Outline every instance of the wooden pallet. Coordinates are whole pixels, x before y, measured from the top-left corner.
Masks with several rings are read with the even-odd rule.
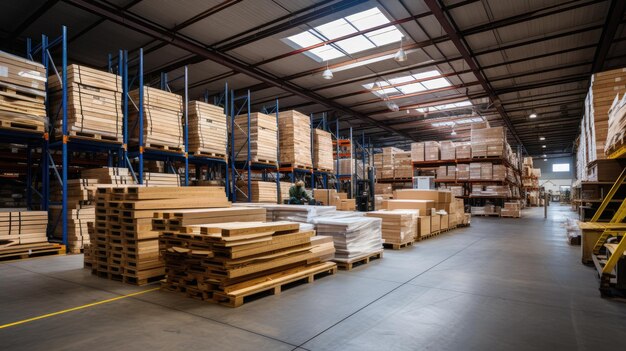
[[[253,164],[259,164],[264,165],[277,166],[277,161],[273,161],[262,159],[254,158],[256,159],[252,159],[249,161]]]
[[[375,252],[366,254],[354,258],[343,260],[345,259],[337,259],[337,258],[333,260],[337,265],[338,268],[344,270],[351,270],[355,267],[362,265],[367,264],[372,260],[377,259],[382,259],[384,250],[380,250]]]
[[[277,273],[275,279],[268,277],[267,281],[244,288],[228,293],[213,293],[212,301],[230,307],[238,307],[251,300],[267,295],[278,295],[284,290],[295,285],[299,285],[303,283],[312,283],[316,279],[324,276],[336,274],[337,270],[337,265],[333,262],[325,262],[301,269],[297,269],[294,273],[288,274],[284,274],[284,272]]]
[[[325,172],[330,173],[335,172],[331,169],[321,168],[315,168],[314,171],[317,172]]]
[[[6,96],[11,98],[43,104],[45,102],[45,98],[43,95],[23,90],[18,90],[11,86],[0,85],[0,95]]]
[[[127,275],[123,275],[123,282],[128,284],[141,286],[145,285],[159,282],[165,278],[165,275],[160,275],[141,279],[141,278],[136,277]]]
[[[36,125],[17,121],[13,121],[4,119],[0,119],[0,127],[3,128],[14,129],[22,131],[34,132],[38,132],[43,133],[44,131],[44,125]]]
[[[401,244],[391,243],[383,243],[383,244],[385,248],[389,248],[394,250],[398,250],[409,246],[412,246],[414,242],[412,241],[404,243]]]
[[[53,243],[37,243],[35,244],[26,244],[10,246],[0,249],[0,261],[8,261],[31,258],[45,256],[64,255],[66,251],[66,247],[64,245]]]
[[[227,160],[228,156],[224,154],[215,153],[211,152],[197,151],[193,151],[189,153],[191,154],[195,157],[200,157],[213,158]]]
[[[294,163],[281,163],[280,167],[283,168],[292,168],[296,169],[313,170],[313,167],[310,165],[306,165]]]
[[[179,152],[183,152],[184,148],[179,146],[179,147],[170,146],[170,145],[151,143],[145,143],[145,148],[148,149],[153,149],[162,151]]]
[[[79,139],[96,140],[109,142],[122,143],[123,139],[122,136],[112,136],[104,134],[80,131],[68,131],[69,136]]]
[[[500,217],[500,214],[477,214],[473,213],[470,215],[474,216],[491,217]]]
[[[420,236],[420,240],[424,240],[438,235],[442,233],[442,231],[440,230],[436,231],[434,231],[428,234],[422,235]]]

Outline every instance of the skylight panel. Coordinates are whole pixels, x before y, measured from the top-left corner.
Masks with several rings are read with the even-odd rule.
[[[346,17],[346,20],[350,22],[360,31],[391,22],[382,14],[378,8],[373,8],[368,10]]]
[[[422,84],[418,83],[413,83],[415,84],[410,84],[398,87],[398,88],[401,92],[405,94],[409,94],[413,93],[427,90]]]
[[[455,124],[455,122],[447,121],[445,122],[435,122],[430,124],[434,127],[454,126]]]
[[[398,84],[407,82],[415,80],[413,76],[402,76],[404,77],[400,77],[389,79],[389,82],[393,84]]]
[[[345,51],[351,54],[357,52],[369,49],[376,47],[374,44],[363,36],[357,36],[352,38],[340,41],[335,44]]]
[[[289,37],[286,39],[288,39],[296,44],[301,48],[310,46],[321,43],[322,41],[317,37],[312,34],[308,31],[307,32],[303,32]]]
[[[399,30],[394,27],[383,28],[378,30],[367,33],[364,35],[367,37],[378,46],[381,46],[389,44],[400,41],[403,35]]]
[[[350,34],[357,32],[358,31],[343,18],[338,20],[330,22],[326,24],[315,27],[314,30],[320,33],[325,37],[329,39],[334,39]]]
[[[416,80],[428,78],[432,77],[439,76],[441,75],[439,71],[435,70],[430,70],[432,71],[428,71],[415,74],[412,75]]]
[[[471,101],[467,100],[455,103],[445,104],[420,108],[416,108],[416,111],[421,113],[441,111],[444,110],[449,110],[458,109],[463,107],[472,106],[472,105]],[[476,121],[481,123],[482,119],[482,118],[478,117],[480,118],[474,118],[478,120]]]
[[[444,78],[437,78],[439,79],[435,79],[422,82],[423,85],[428,89],[437,89],[450,86],[450,83]]]
[[[338,50],[331,46],[326,45],[324,46],[313,49],[309,51],[312,55],[313,54],[325,61],[340,57],[345,56],[342,52]]]

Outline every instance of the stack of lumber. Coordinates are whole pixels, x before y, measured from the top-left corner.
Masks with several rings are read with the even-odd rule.
[[[183,132],[182,119],[183,109],[182,96],[158,89],[149,87],[144,87],[143,94],[143,129],[143,146],[163,150],[181,152],[183,151]],[[139,111],[131,104],[128,125],[131,132],[131,140],[138,143],[139,133]],[[137,107],[139,106],[139,88],[130,92],[130,97]]]
[[[313,147],[313,167],[317,170],[321,171],[332,172],[334,167],[333,156],[333,145],[332,140],[331,133],[315,128],[313,134]]]
[[[366,217],[350,214],[350,215],[338,217],[330,215],[318,217],[313,222],[315,223],[318,235],[327,235],[333,237],[335,250],[335,260],[348,260],[367,255],[370,255],[381,251],[383,242],[382,237],[382,222],[381,218]]]
[[[160,231],[184,231],[186,227],[195,225],[234,222],[266,222],[266,210],[262,207],[226,207],[224,208],[209,208],[187,209],[175,210],[156,213],[152,223],[153,230]]]
[[[188,120],[189,124],[188,135],[189,144],[188,149],[190,153],[196,156],[203,156],[227,159],[227,132],[226,117],[222,107],[217,106],[198,101],[191,101],[189,104]]]
[[[309,169],[313,167],[311,148],[311,124],[310,117],[291,109],[290,111],[279,112],[278,120],[280,143],[280,161],[281,165],[285,166]]]
[[[311,282],[317,273],[336,272],[336,264],[326,261],[332,258],[335,250],[330,238],[316,237],[313,230],[300,231],[300,224],[291,222],[264,223],[260,222],[203,224],[185,227],[178,230],[166,230],[161,232],[160,247],[165,263],[167,278],[163,285],[164,289],[182,292],[187,296],[232,307],[242,306],[245,297],[269,290],[279,293],[282,285],[299,280],[306,279]]]
[[[46,71],[43,65],[23,58],[0,51],[0,93],[0,127],[43,132],[48,122],[44,105],[46,94],[45,88],[46,80]]]
[[[604,152],[607,156],[624,146],[624,140],[626,129],[626,92],[620,100],[619,94],[616,95],[609,111],[608,120],[608,129],[606,142],[604,148]]]
[[[8,208],[0,210],[0,246],[9,246],[13,247],[25,244],[39,243],[48,241],[46,233],[48,220],[48,211],[31,211],[24,209],[12,209]],[[0,248],[0,254],[3,252]]]
[[[471,126],[471,134],[470,134],[472,153],[472,158],[491,157],[504,157],[507,143],[506,140],[506,135],[504,127],[490,127],[484,123],[473,123]]]
[[[381,211],[366,212],[366,217],[373,217],[382,219],[382,237],[386,243],[400,245],[406,244],[414,241],[417,234],[417,227],[419,214],[419,210],[403,210],[385,211],[381,210]]]
[[[264,163],[276,165],[277,159],[277,124],[276,117],[260,113],[250,113],[249,137],[250,141],[250,162]],[[248,147],[247,143],[248,139],[248,114],[235,116],[236,127],[234,129],[235,136],[234,139],[235,161],[247,161],[248,155]]]
[[[247,181],[240,181],[236,184],[240,191],[237,192],[237,201],[240,202],[267,203],[277,203],[277,186],[276,182],[268,181],[263,181],[251,180],[251,197],[248,193]],[[288,197],[288,188],[287,190],[287,199]],[[282,191],[282,185],[281,187],[281,193]]]
[[[179,174],[169,173],[162,173],[148,172],[144,172],[144,186],[155,187],[155,186],[162,187],[172,187],[181,186],[181,182]]]
[[[123,124],[122,99],[122,81],[119,75],[83,66],[73,64],[67,66],[67,129],[70,136],[84,137],[117,142],[123,142],[122,130]],[[58,111],[62,101],[62,84],[54,77],[49,80],[48,86],[51,105],[51,111]],[[60,115],[55,122],[55,132],[58,138],[62,133],[62,119]]]
[[[81,172],[81,178],[68,180],[67,185],[68,197],[68,203],[67,220],[68,224],[67,245],[68,251],[72,253],[80,253],[90,241],[90,226],[92,226],[95,220],[95,206],[94,204],[97,188],[102,187],[124,186],[135,184],[127,168],[119,168],[111,167],[109,168],[102,168],[86,169]],[[62,239],[62,206],[58,205],[51,205],[49,210],[51,223],[56,223],[53,234],[55,238]],[[61,188],[56,182],[51,185],[51,201],[61,202]]]
[[[224,188],[218,187],[146,187],[128,186],[130,187],[99,188],[97,192],[96,206],[95,234],[91,239],[91,243],[93,258],[92,273],[111,279],[122,280],[127,283],[142,285],[162,277],[165,272],[164,265],[159,256],[158,232],[152,229],[152,220],[156,212],[185,209],[229,207],[229,203],[225,196]]]

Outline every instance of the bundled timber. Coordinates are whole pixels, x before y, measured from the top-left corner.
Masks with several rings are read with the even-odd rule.
[[[202,156],[227,159],[227,134],[226,117],[222,107],[217,106],[197,101],[190,101],[189,106],[188,120],[189,124],[188,136],[189,144],[188,149],[190,153],[196,156]]]
[[[277,191],[277,186],[276,182],[266,181],[258,181],[254,180],[256,181],[251,181],[251,195],[248,194],[248,190],[247,181],[242,181],[238,182],[238,187],[240,191],[237,192],[237,202],[243,202],[266,203],[277,203],[278,199]]]
[[[280,143],[280,161],[281,165],[300,168],[312,168],[313,166],[311,155],[311,126],[310,117],[291,109],[290,111],[284,111],[279,113],[278,120]]]
[[[152,187],[172,187],[181,186],[181,180],[179,174],[170,173],[166,173],[144,172],[144,185]]]
[[[44,132],[48,122],[44,105],[46,94],[45,87],[47,79],[45,67],[38,63],[1,51],[0,53],[0,127],[16,129],[25,131]]]
[[[235,117],[236,126],[234,131],[234,135],[235,161],[247,161],[248,147],[250,148],[250,161],[253,162],[276,165],[277,159],[277,148],[278,144],[277,137],[277,124],[276,117],[259,113],[250,113],[250,131],[249,133],[250,145],[247,144],[248,136],[248,114],[240,115]]]
[[[178,211],[183,209],[229,207],[230,203],[226,200],[224,189],[219,187],[134,187],[99,188],[96,197],[95,235],[91,238],[92,256],[92,272],[99,276],[123,281],[127,283],[142,285],[162,277],[165,272],[164,265],[159,256],[158,232],[152,229],[152,220],[156,212],[168,210]]]
[[[143,117],[143,141],[145,147],[153,148],[168,151],[183,152],[183,134],[182,117],[183,111],[182,96],[158,89],[149,87],[144,87],[143,102]],[[131,107],[131,112],[129,115],[129,129],[131,132],[131,140],[138,143],[139,131],[139,111]],[[130,92],[130,96],[133,102],[138,106],[139,104],[139,88]]]
[[[314,139],[313,162],[313,166],[316,170],[323,171],[332,172],[334,167],[333,156],[333,145],[332,140],[331,133],[315,128],[313,134]]]
[[[233,222],[188,226],[176,231],[165,230],[161,232],[160,247],[168,276],[162,288],[169,290],[182,292],[187,296],[210,302],[219,303],[232,307],[241,306],[245,301],[245,297],[269,290],[279,294],[282,285],[300,280],[312,281],[317,273],[334,273],[337,265],[326,261],[332,258],[335,250],[332,241],[326,238],[313,238],[315,233],[311,230],[300,230],[300,224],[291,222],[275,222],[271,223],[255,222]]]
[[[122,142],[122,130],[123,122],[121,77],[115,74],[83,66],[73,64],[67,66],[67,129],[70,136],[91,138],[105,141]],[[53,76],[49,83],[51,110],[58,111],[62,102],[62,86],[57,78]],[[62,133],[62,118],[57,118],[55,124],[55,132],[58,138]]]
[[[366,217],[373,217],[382,219],[382,237],[386,244],[398,245],[402,245],[413,242],[417,234],[417,227],[419,214],[419,210],[395,210],[393,211],[375,211],[366,213]]]
[[[2,209],[0,212],[0,246],[11,246],[23,244],[29,244],[47,242],[48,240],[46,235],[48,219],[48,211],[31,211],[23,209]]]

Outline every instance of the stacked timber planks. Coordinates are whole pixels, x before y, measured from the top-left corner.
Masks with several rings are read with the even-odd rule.
[[[76,137],[83,137],[114,142],[123,142],[122,129],[123,124],[122,101],[122,92],[121,77],[115,74],[83,66],[73,64],[67,66],[67,127],[68,135]],[[62,84],[54,77],[49,80],[48,88],[52,111],[59,111],[62,101]],[[62,116],[58,116],[55,123],[55,132],[58,139],[62,134]]]
[[[314,139],[313,148],[313,167],[319,171],[332,172],[334,167],[333,156],[333,145],[332,140],[331,133],[315,128],[313,134]]]
[[[9,246],[14,246],[22,244],[29,244],[47,242],[48,240],[46,235],[48,219],[48,211],[31,211],[23,209],[11,209],[9,208],[0,210],[0,245]]]
[[[183,136],[182,115],[183,111],[182,96],[158,89],[149,87],[144,87],[143,106],[143,142],[145,147],[168,151],[183,152]],[[139,133],[139,111],[133,109],[129,116],[129,129],[131,132],[131,140],[138,143]],[[139,88],[130,92],[130,96],[135,105],[139,106]]]
[[[188,116],[189,128],[188,132],[189,144],[188,148],[189,152],[195,156],[202,156],[227,159],[227,134],[226,117],[222,107],[217,106],[197,101],[191,101],[189,104],[189,111]]]
[[[181,181],[179,175],[174,173],[164,173],[148,172],[144,172],[144,185],[150,187],[172,187],[181,186]]]
[[[160,246],[167,272],[167,278],[162,288],[169,290],[183,292],[189,297],[237,308],[243,304],[246,297],[270,290],[279,294],[283,285],[300,280],[312,282],[316,274],[336,272],[336,264],[324,261],[331,259],[335,250],[330,238],[313,238],[316,233],[312,230],[300,230],[300,224],[291,222],[275,222],[271,223],[255,222],[235,222],[228,223],[204,224],[162,231],[160,237]]]
[[[235,161],[247,161],[248,155],[248,146],[250,149],[250,161],[252,162],[276,165],[277,161],[277,148],[278,144],[277,137],[277,124],[276,117],[260,113],[250,113],[250,130],[249,134],[250,144],[247,144],[248,136],[248,115],[240,115],[235,117],[236,126],[234,132],[235,134],[234,139]]]
[[[379,218],[382,220],[382,237],[385,241],[385,244],[390,244],[395,246],[393,247],[404,245],[413,242],[417,234],[417,227],[419,214],[419,210],[403,210],[385,211],[382,210],[378,211],[367,212],[365,216]]]
[[[281,166],[309,169],[313,168],[311,149],[311,126],[310,117],[296,111],[291,110],[279,113],[278,119],[280,143],[280,160]]]
[[[184,230],[184,227],[195,225],[204,224],[235,222],[266,222],[266,209],[262,207],[227,207],[225,208],[210,208],[188,209],[160,212],[155,212],[155,217],[152,222],[153,229],[157,231],[177,231]]]
[[[45,102],[46,94],[45,87],[47,79],[45,67],[38,63],[1,51],[0,53],[0,127],[17,129],[27,131],[45,132],[48,121],[45,109]]]
[[[277,190],[277,186],[276,182],[264,181],[251,181],[251,197],[248,193],[247,181],[242,181],[238,182],[238,186],[239,190],[237,194],[237,201],[240,202],[269,203],[277,203],[278,199]],[[288,189],[287,194],[288,196]],[[282,192],[282,186],[281,189]]]
[[[95,234],[92,238],[93,256],[92,273],[111,279],[122,280],[127,283],[142,285],[162,277],[165,272],[163,263],[159,256],[158,233],[152,229],[152,220],[156,212],[170,210],[177,211],[183,209],[227,207],[231,206],[225,196],[224,188],[218,187],[118,187],[116,188],[99,188],[96,200]]]

